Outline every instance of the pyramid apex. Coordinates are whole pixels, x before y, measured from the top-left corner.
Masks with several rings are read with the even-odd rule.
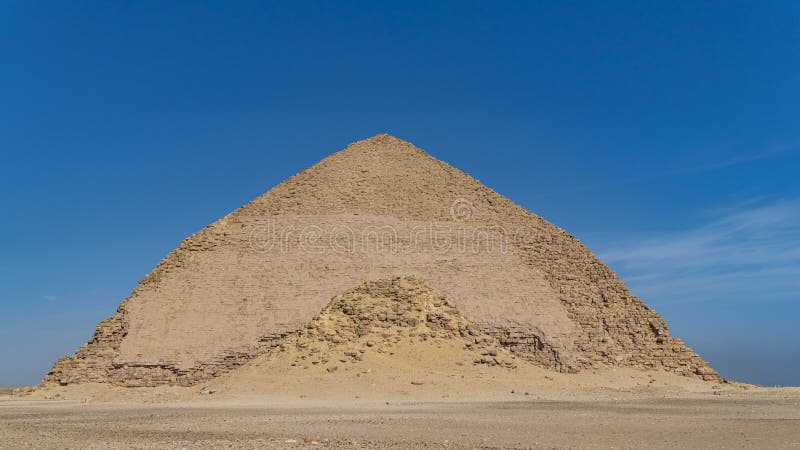
[[[358,143],[382,143],[386,144],[391,143],[400,143],[414,145],[409,142],[387,133],[378,133],[378,134],[362,140],[355,142]]]
[[[415,153],[428,155],[427,153],[410,142],[392,135],[385,133],[380,133],[367,138],[353,142],[345,149],[345,153],[350,153],[346,150],[365,151],[372,154],[377,153],[389,155],[389,154],[408,153],[415,154]]]
[[[387,133],[379,133],[365,140],[378,140],[387,139],[402,140],[398,138]]]

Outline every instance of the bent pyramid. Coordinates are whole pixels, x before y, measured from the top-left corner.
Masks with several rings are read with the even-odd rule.
[[[353,144],[292,177],[251,202],[187,238],[139,283],[113,316],[99,324],[92,338],[72,356],[60,359],[42,381],[44,385],[101,382],[125,386],[192,385],[234,369],[263,354],[270,352],[307,325],[333,297],[367,281],[406,276],[419,277],[451,299],[464,317],[517,356],[545,368],[565,372],[613,366],[660,369],[713,381],[721,379],[703,360],[677,338],[670,337],[664,320],[631,294],[615,274],[572,236],[500,195],[473,178],[400,139],[383,134]]]

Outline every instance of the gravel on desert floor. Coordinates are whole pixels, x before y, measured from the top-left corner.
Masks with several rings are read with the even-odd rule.
[[[415,402],[336,401],[253,402],[146,404],[82,404],[77,401],[42,401],[14,400],[0,401],[0,448],[312,448],[323,447],[346,448],[729,448],[800,448],[800,395],[769,395],[714,398],[686,398],[601,401]]]

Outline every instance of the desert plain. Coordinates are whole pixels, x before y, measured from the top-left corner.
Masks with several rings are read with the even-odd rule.
[[[702,385],[677,379],[668,373],[628,373],[597,374],[593,377],[550,374],[526,384],[510,376],[492,380],[490,373],[465,377],[469,382],[456,388],[430,372],[421,383],[400,374],[383,380],[395,387],[370,395],[368,383],[357,383],[365,376],[328,377],[318,372],[281,385],[281,395],[271,398],[253,394],[237,395],[221,392],[201,393],[202,388],[99,388],[90,386],[65,392],[42,391],[22,396],[0,393],[0,448],[482,448],[800,448],[800,388],[766,388],[744,385]],[[608,387],[599,381],[617,379],[624,374],[628,386]],[[474,395],[471,399],[451,398],[458,392]],[[579,391],[573,382],[584,386]]]

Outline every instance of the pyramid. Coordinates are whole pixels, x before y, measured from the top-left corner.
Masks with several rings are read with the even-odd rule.
[[[334,297],[365,282],[405,276],[421,279],[453,301],[463,317],[520,359],[559,372],[577,372],[591,368],[628,367],[663,370],[712,381],[722,380],[708,365],[679,339],[670,336],[664,320],[629,292],[615,274],[570,234],[508,200],[467,175],[405,141],[383,134],[355,143],[295,175],[254,200],[187,238],[141,281],[112,317],[98,324],[93,337],[72,356],[60,359],[45,377],[43,385],[100,382],[123,386],[192,385],[226,373],[275,350],[306,327]]]

